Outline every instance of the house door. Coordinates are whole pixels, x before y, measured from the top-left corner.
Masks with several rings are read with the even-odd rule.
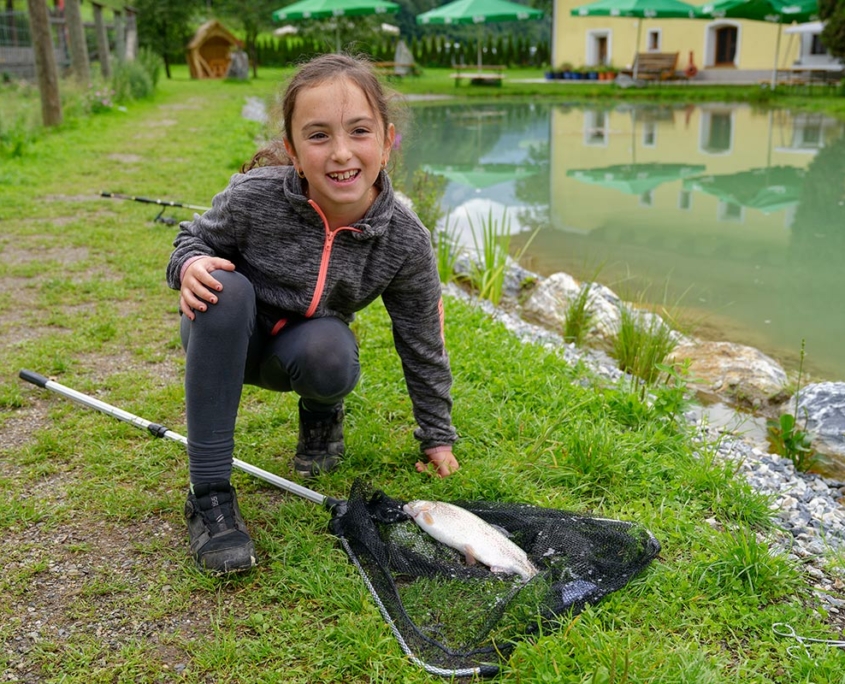
[[[715,30],[716,43],[715,48],[715,66],[731,66],[735,65],[737,38],[738,31],[736,27],[732,26],[723,26]]]
[[[596,37],[596,48],[597,64],[602,65],[606,65],[608,62],[608,40],[606,35],[601,35]]]

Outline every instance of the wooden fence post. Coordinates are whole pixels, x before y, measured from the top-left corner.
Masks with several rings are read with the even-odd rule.
[[[125,28],[123,14],[121,11],[115,10],[113,13],[113,18],[115,41],[115,55],[118,61],[121,62],[125,61],[126,57]]]
[[[47,7],[44,0],[27,0],[39,88],[43,123],[46,127],[62,124],[62,112],[58,81],[58,72],[50,27]]]
[[[126,10],[126,57],[127,61],[132,61],[136,59],[138,55],[137,17],[135,11],[127,7]]]
[[[80,0],[65,0],[65,17],[68,33],[71,57],[71,64],[74,75],[78,82],[84,85],[90,85],[90,67],[86,42],[80,9]]]
[[[97,40],[97,50],[102,76],[106,79],[110,78],[111,74],[109,51],[109,44],[107,32],[102,13],[102,5],[94,2],[93,7]]]

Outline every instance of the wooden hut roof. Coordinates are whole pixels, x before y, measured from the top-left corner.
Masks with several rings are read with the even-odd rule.
[[[218,37],[222,38],[231,44],[242,48],[244,43],[237,38],[217,20],[209,20],[201,25],[188,45],[189,50],[197,49],[203,44],[211,38]]]

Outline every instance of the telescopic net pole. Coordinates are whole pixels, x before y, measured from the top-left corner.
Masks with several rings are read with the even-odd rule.
[[[35,385],[52,391],[85,406],[96,410],[150,432],[153,436],[177,442],[187,447],[187,438],[161,425],[153,423],[119,408],[72,389],[32,371],[23,369],[19,373],[20,378]],[[338,501],[245,462],[235,458],[232,463],[234,467],[269,483],[279,488],[313,502],[330,508],[339,503]]]

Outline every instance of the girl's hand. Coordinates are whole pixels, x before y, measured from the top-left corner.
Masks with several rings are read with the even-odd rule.
[[[448,477],[460,468],[458,461],[453,454],[451,446],[441,446],[428,449],[425,452],[429,460],[428,465],[420,461],[416,463],[416,470],[421,473],[430,472],[434,476],[442,478]]]
[[[214,304],[218,301],[216,293],[222,291],[222,286],[210,273],[216,270],[235,271],[235,265],[227,259],[216,257],[202,257],[190,263],[183,274],[180,291],[180,310],[192,321],[195,317],[194,311],[206,311],[208,304]]]

